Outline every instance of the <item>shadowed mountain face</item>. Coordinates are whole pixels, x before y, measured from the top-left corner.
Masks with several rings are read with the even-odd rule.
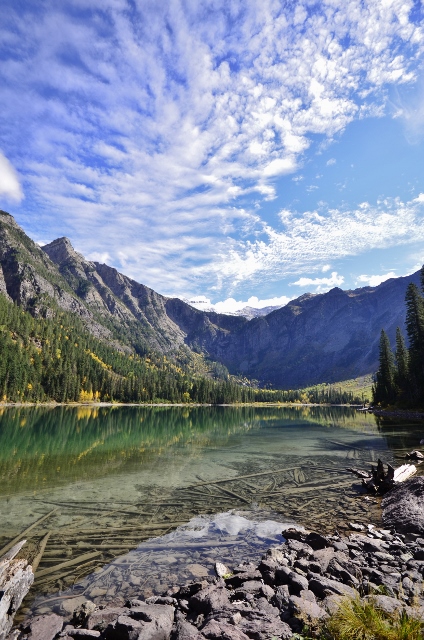
[[[41,248],[28,237],[9,214],[0,211],[0,292],[35,314],[47,314],[55,306],[80,316],[92,333],[115,344],[119,349],[153,350],[168,354],[197,352],[226,365],[231,373],[239,373],[282,388],[293,388],[324,381],[332,382],[372,372],[377,368],[379,334],[383,327],[394,344],[396,326],[404,327],[405,311],[404,298],[407,285],[411,282],[419,283],[419,274],[389,280],[375,288],[367,287],[348,292],[336,288],[327,293],[318,295],[307,294],[264,316],[248,320],[243,317],[198,311],[178,298],[167,298],[123,275],[107,265],[89,261],[75,251],[67,238],[60,238]]]

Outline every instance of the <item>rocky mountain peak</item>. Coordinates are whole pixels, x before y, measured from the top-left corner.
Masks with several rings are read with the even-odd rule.
[[[56,239],[50,243],[42,247],[43,251],[49,256],[52,261],[59,265],[67,261],[71,258],[75,260],[76,259],[79,261],[84,259],[81,255],[76,252],[72,245],[70,240],[66,237],[61,237]]]

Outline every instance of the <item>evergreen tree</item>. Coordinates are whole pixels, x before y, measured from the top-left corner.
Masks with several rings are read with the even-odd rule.
[[[408,353],[403,336],[399,327],[397,327],[396,334],[396,350],[395,354],[396,362],[396,374],[395,379],[398,395],[399,393],[400,398],[406,398],[409,393],[409,378],[408,357]]]
[[[409,343],[409,373],[412,395],[414,400],[419,403],[424,400],[424,300],[419,291],[417,286],[412,283],[408,285],[406,296],[406,326]],[[422,268],[421,273],[422,280],[424,280],[424,274]]]
[[[375,384],[373,388],[373,397],[374,403],[378,403],[385,405],[393,403],[396,399],[396,390],[395,379],[396,371],[394,363],[394,358],[386,332],[382,329],[380,338],[379,357],[379,368],[376,374]]]

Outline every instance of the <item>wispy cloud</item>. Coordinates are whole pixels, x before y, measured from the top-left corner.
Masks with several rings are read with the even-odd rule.
[[[374,206],[365,202],[355,209],[347,210],[334,209],[319,211],[308,211],[301,214],[285,209],[280,214],[282,230],[264,224],[262,238],[255,241],[234,242],[233,246],[223,258],[218,270],[222,274],[233,284],[267,277],[276,279],[296,274],[322,270],[322,264],[349,256],[358,255],[372,249],[410,244],[424,241],[424,202],[419,197],[405,203],[397,198],[380,201]]]
[[[17,172],[7,158],[0,152],[0,195],[14,201],[20,202],[23,197],[23,193]]]
[[[297,170],[314,136],[331,139],[355,119],[384,113],[387,85],[407,84],[415,79],[423,46],[423,28],[411,19],[412,0],[324,2],[276,3],[272,0],[195,2],[191,0],[153,3],[122,0],[81,0],[16,4],[11,0],[5,0],[0,36],[2,42],[0,144],[25,180],[26,206],[20,217],[32,225],[32,212],[37,209],[37,221],[54,236],[68,234],[83,253],[107,253],[114,265],[165,293],[191,292],[208,276],[211,287],[226,286],[264,271],[275,275],[286,268],[288,254],[304,271],[320,260],[351,251],[341,227],[342,212],[329,212],[326,223],[303,215],[304,231],[293,218],[293,229],[283,233],[263,225],[252,204],[276,198],[276,180]],[[341,236],[340,250],[331,239],[321,249],[312,233],[325,227]],[[359,233],[358,214],[350,213],[354,234]],[[267,240],[246,242],[245,237],[264,233]],[[353,241],[353,246],[359,251],[371,241]],[[19,194],[15,184],[9,194]],[[282,269],[275,263],[283,256]]]

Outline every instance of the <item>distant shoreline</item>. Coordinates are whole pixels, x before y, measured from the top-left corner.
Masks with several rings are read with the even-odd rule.
[[[129,407],[133,406],[138,407],[183,407],[187,408],[202,407],[213,407],[217,406],[224,407],[325,407],[348,407],[355,408],[362,407],[362,404],[335,404],[303,403],[289,402],[285,403],[281,402],[232,403],[221,403],[217,404],[205,403],[130,403],[108,402],[70,402],[60,403],[52,401],[50,402],[24,402],[14,403],[0,402],[0,408],[13,407],[57,407],[61,406],[70,407]]]

